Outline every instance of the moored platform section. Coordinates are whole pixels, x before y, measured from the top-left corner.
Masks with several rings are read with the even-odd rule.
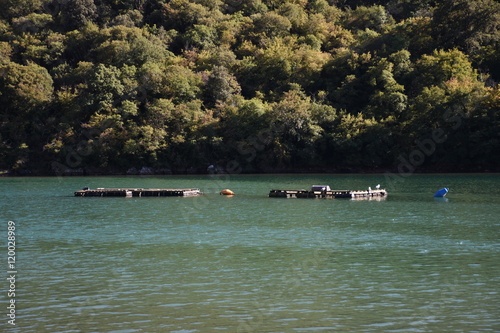
[[[361,190],[358,191],[354,190],[324,190],[320,191],[314,190],[278,190],[274,189],[269,192],[269,197],[286,198],[346,198],[357,199],[362,198],[383,197],[387,196],[387,192],[385,189],[365,190],[367,191]]]
[[[139,188],[117,189],[108,189],[104,188],[90,189],[87,188],[82,190],[74,192],[74,195],[80,197],[152,197],[183,196],[194,196],[202,194],[200,190],[196,188],[182,189],[145,189]]]

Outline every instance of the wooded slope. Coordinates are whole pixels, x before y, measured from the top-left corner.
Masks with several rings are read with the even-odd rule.
[[[467,171],[500,170],[500,89],[500,3],[493,0],[406,1],[244,0],[0,0],[0,117],[0,169],[20,173],[66,174],[77,173],[125,173],[147,167],[160,172],[205,172],[210,165],[229,172],[313,171],[380,171],[384,170]]]

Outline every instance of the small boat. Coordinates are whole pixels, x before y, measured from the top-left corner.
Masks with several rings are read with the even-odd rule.
[[[434,194],[434,197],[443,197],[449,192],[449,188],[443,188],[439,190]]]
[[[236,194],[232,191],[228,189],[225,189],[219,192],[221,193],[219,194],[224,195],[234,195]]]

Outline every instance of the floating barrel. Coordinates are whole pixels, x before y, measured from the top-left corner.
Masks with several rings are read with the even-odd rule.
[[[449,189],[450,188],[443,188],[439,190],[434,194],[434,197],[443,197],[448,193]]]

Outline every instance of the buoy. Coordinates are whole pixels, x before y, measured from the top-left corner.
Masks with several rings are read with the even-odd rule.
[[[232,195],[236,194],[232,191],[228,189],[225,189],[219,192],[221,193],[219,194],[224,195]]]
[[[443,197],[449,192],[449,188],[443,188],[439,190],[434,194],[434,197]]]

